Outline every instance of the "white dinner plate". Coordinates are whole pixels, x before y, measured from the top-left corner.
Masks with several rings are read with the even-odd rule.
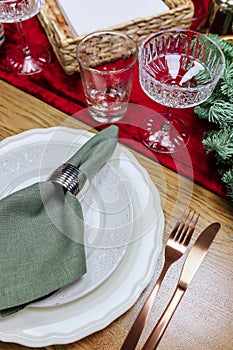
[[[74,300],[85,295],[105,281],[118,265],[124,254],[131,236],[133,225],[133,210],[129,192],[124,181],[110,162],[103,166],[90,183],[80,199],[84,217],[85,225],[84,235],[87,260],[87,273],[78,280],[60,289],[49,297],[38,302],[34,306],[40,307],[60,305]],[[57,129],[50,129],[34,130],[6,140],[1,148],[0,165],[0,198],[21,188],[36,182],[46,180],[57,167],[68,160],[93,134],[84,136],[82,131],[65,130],[61,128]]]
[[[145,169],[141,167],[133,155],[125,147],[117,146],[116,150],[111,158],[95,177],[81,200],[83,207],[95,212],[97,219],[88,221],[88,214],[86,218],[88,223],[95,233],[88,243],[90,250],[89,259],[98,251],[100,258],[94,264],[90,261],[89,270],[97,270],[103,266],[109,271],[90,288],[84,287],[80,295],[72,294],[70,301],[64,298],[45,299],[43,304],[31,305],[15,315],[0,319],[0,340],[35,347],[73,342],[105,327],[132,306],[151,279],[161,249],[164,224],[164,219],[159,194]],[[48,176],[55,167],[61,164],[66,160],[85,142],[93,135],[92,133],[63,127],[56,127],[45,129],[35,129],[1,141],[0,172],[0,196],[2,197],[37,180]],[[116,225],[106,219],[106,207],[110,215],[117,216]],[[97,240],[100,232],[108,233]],[[93,201],[93,193],[99,198]],[[111,265],[112,258],[114,262],[110,269],[107,265]],[[118,258],[111,257],[113,252]],[[81,279],[77,284],[82,283]],[[38,146],[40,150],[38,155]]]

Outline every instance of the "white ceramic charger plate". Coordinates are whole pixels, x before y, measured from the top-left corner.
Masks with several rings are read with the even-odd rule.
[[[161,249],[164,224],[164,219],[158,192],[145,169],[141,167],[133,155],[123,147],[117,146],[115,153],[106,165],[116,170],[112,172],[120,177],[122,186],[130,196],[130,206],[126,199],[124,203],[128,211],[132,204],[133,212],[133,229],[130,233],[130,238],[126,245],[124,239],[121,247],[128,247],[114,268],[101,283],[83,296],[53,307],[28,307],[17,314],[0,320],[0,341],[16,342],[23,345],[35,347],[73,342],[105,327],[134,304],[142,291],[150,281]],[[30,155],[34,154],[33,149],[38,144],[44,145],[45,141],[51,146],[55,142],[57,148],[57,140],[62,145],[66,145],[65,154],[54,153],[54,163],[49,165],[54,169],[55,164],[60,165],[68,155],[70,151],[74,152],[71,144],[81,145],[94,135],[88,132],[61,127],[55,127],[46,129],[35,129],[7,139],[1,142],[1,153],[0,164],[2,159],[2,151],[6,147],[8,154],[16,154],[22,146],[26,151],[26,159],[32,159]],[[13,175],[13,179],[19,168],[19,163],[12,162],[11,156],[8,163],[2,164],[0,176],[1,180],[8,174],[9,181],[9,171]],[[50,169],[45,169],[44,161],[50,151],[54,152],[53,146],[46,149],[46,157],[42,160],[40,174],[37,173],[37,177],[42,178]],[[17,184],[12,179],[10,187],[0,192],[1,197],[10,193]],[[24,182],[22,177],[22,186],[26,185],[28,178],[28,174]],[[29,165],[29,174],[32,169]]]

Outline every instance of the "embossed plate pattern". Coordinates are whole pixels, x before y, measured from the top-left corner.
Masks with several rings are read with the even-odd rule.
[[[89,184],[85,192],[80,199],[85,221],[85,238],[87,261],[87,273],[78,280],[65,287],[60,289],[49,297],[32,305],[39,307],[59,305],[73,300],[79,298],[88,293],[101,284],[115,269],[125,253],[132,232],[133,220],[133,212],[130,197],[125,184],[121,179],[120,175],[110,163],[106,163],[99,171]],[[8,153],[9,143],[1,147],[0,168],[0,198],[19,189],[35,182],[46,180],[55,168],[68,160],[80,147],[82,143],[86,141],[82,132],[69,132],[66,143],[62,140],[61,133],[64,133],[64,129],[59,128],[57,132],[40,132],[36,131],[24,134],[22,138],[17,141],[17,147]]]

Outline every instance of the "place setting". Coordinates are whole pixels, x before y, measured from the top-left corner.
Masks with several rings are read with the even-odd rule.
[[[46,129],[34,129],[1,141],[4,157],[1,157],[2,172],[1,178],[9,184],[7,190],[2,181],[0,209],[2,226],[1,234],[4,250],[2,254],[3,274],[1,278],[1,306],[1,340],[34,347],[73,342],[105,327],[132,306],[152,278],[162,247],[162,239],[164,228],[164,218],[158,191],[147,173],[128,150],[117,144],[118,127],[112,125],[96,135],[88,132],[60,126]],[[173,241],[178,243],[176,255],[172,258],[174,261],[183,255],[197,225],[199,215],[187,209],[172,231],[166,247],[166,255],[170,256],[167,247],[174,251]],[[221,225],[215,222],[199,236],[201,253],[193,248],[196,258],[201,254],[194,266],[194,272],[185,274],[186,278],[192,278],[205,254]],[[155,288],[155,295],[170,264],[165,267]],[[127,343],[122,349],[134,348],[132,344],[128,347]],[[206,249],[202,247],[208,235]],[[133,330],[133,341],[137,339]]]
[[[158,191],[145,171],[130,152],[117,144],[117,127],[113,126],[96,135],[91,133],[64,127],[57,127],[45,129],[35,129],[2,141],[2,149],[4,156],[1,157],[2,180],[1,185],[1,216],[8,231],[6,239],[6,264],[12,262],[8,255],[10,251],[16,258],[14,269],[8,265],[9,272],[18,268],[18,283],[11,277],[3,274],[8,281],[10,290],[16,284],[21,284],[20,305],[11,305],[10,296],[6,297],[5,304],[1,304],[1,341],[11,341],[30,346],[43,346],[58,342],[62,343],[71,342],[100,329],[128,309],[135,301],[150,279],[161,249],[164,220]],[[73,155],[67,163],[73,165],[74,153],[78,155],[80,163],[83,158],[85,172],[101,167],[94,177],[80,193],[80,203],[84,217],[84,222],[77,218],[77,208],[67,205],[67,218],[74,217],[77,222],[72,222],[76,230],[69,232],[65,216],[64,232],[59,236],[62,223],[56,222],[53,210],[54,204],[48,202],[48,183],[59,204],[63,194],[54,193],[54,187],[59,179],[59,174],[53,175],[53,164],[60,165]],[[71,262],[75,275],[71,281],[59,286],[54,280],[55,286],[47,285],[46,273],[52,265],[58,275],[57,280],[61,278],[63,268],[62,257],[71,252],[65,244],[62,253],[63,237],[75,245],[74,250],[81,245],[80,252],[76,252],[81,262]],[[32,206],[36,189],[41,202],[33,225],[32,221],[32,213],[10,212],[16,219],[12,227],[8,227],[12,221],[6,214],[12,202],[27,202],[26,189]],[[43,215],[48,218],[57,231],[48,236],[47,226],[44,222]],[[17,217],[22,221],[21,214],[26,222],[28,216],[30,231],[25,222],[20,235]],[[17,245],[16,252],[12,251],[11,242],[15,239],[22,242],[22,252]],[[39,293],[37,283],[44,278],[44,290]],[[30,266],[32,272],[20,271],[25,264]],[[126,272],[131,278],[133,284],[128,284],[124,277]],[[105,143],[105,150],[96,161],[96,156]],[[75,323],[75,329],[69,328],[74,317],[78,319]],[[85,241],[78,236],[83,229],[85,234]],[[85,247],[86,261],[86,269],[84,265],[83,246]],[[44,223],[46,231],[45,237],[41,236]],[[88,147],[91,155],[89,162],[86,154]],[[24,295],[28,289],[36,295]],[[98,138],[102,141],[101,147],[94,139]],[[36,233],[37,220],[42,221]],[[71,170],[74,183],[78,181]],[[85,150],[76,151],[82,144]],[[79,263],[83,268],[79,277]],[[25,281],[21,280],[20,276],[26,274]],[[48,174],[53,176],[54,180],[48,180]],[[40,213],[42,206],[47,214]],[[54,235],[54,243],[50,242],[51,236]],[[57,247],[58,251],[53,251],[53,244]],[[144,257],[144,250],[148,251],[148,256]],[[2,289],[7,282],[2,280]],[[107,160],[106,164],[101,168],[102,162]],[[35,260],[33,268],[30,259]],[[79,204],[79,194],[75,200]],[[9,240],[9,231],[13,233]],[[29,281],[27,273],[32,275]],[[37,289],[33,292],[33,283]],[[46,245],[50,245],[46,253]],[[62,326],[62,334],[58,331]],[[93,307],[98,309],[93,313]],[[68,189],[65,195],[70,194]],[[35,322],[32,326],[32,317]],[[91,330],[87,327],[92,324]],[[114,146],[108,145],[110,141]],[[140,264],[143,258],[144,264]],[[42,297],[49,294],[46,298]]]

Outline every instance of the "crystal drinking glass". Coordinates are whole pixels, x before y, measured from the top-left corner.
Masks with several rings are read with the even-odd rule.
[[[153,100],[158,103],[167,107],[164,113],[155,112],[155,114],[148,117],[141,126],[140,131],[140,137],[143,143],[149,148],[154,151],[162,153],[173,153],[179,151],[188,143],[190,136],[190,132],[184,120],[179,117],[180,112],[179,109],[193,107],[205,101],[211,94],[224,71],[225,65],[224,55],[218,45],[205,35],[191,30],[173,29],[159,32],[152,35],[144,41],[139,49],[139,77],[141,86],[145,93]]]
[[[39,45],[32,45],[29,47],[22,25],[22,21],[26,20],[38,14],[40,10],[44,4],[45,0],[0,0],[0,22],[5,23],[11,23],[15,22],[21,37],[21,44],[17,46],[11,47],[7,53],[7,59],[10,66],[13,71],[18,74],[23,75],[31,75],[36,73],[40,73],[45,65],[50,62],[50,54],[48,49],[43,48]]]

